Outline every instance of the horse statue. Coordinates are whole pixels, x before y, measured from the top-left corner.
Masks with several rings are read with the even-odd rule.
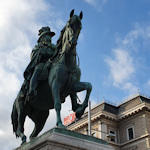
[[[92,89],[92,85],[87,82],[80,82],[81,71],[78,65],[76,47],[79,34],[82,27],[81,21],[83,16],[82,10],[79,16],[74,14],[74,10],[72,10],[70,14],[69,20],[63,29],[62,28],[61,34],[57,42],[57,47],[58,51],[56,55],[53,60],[49,60],[51,63],[51,67],[49,70],[47,80],[39,81],[37,89],[37,94],[32,101],[27,101],[24,105],[24,98],[20,97],[20,92],[14,102],[11,117],[12,121],[13,129],[16,135],[16,137],[20,137],[22,140],[22,144],[26,142],[26,137],[24,134],[24,124],[26,116],[29,116],[35,124],[34,130],[30,136],[30,139],[35,138],[43,128],[49,114],[49,109],[55,108],[57,117],[56,125],[61,128],[66,128],[62,123],[61,116],[61,103],[64,103],[67,96],[70,95],[71,100],[72,104],[72,110],[76,113],[76,117],[79,118],[82,116],[88,104],[89,97]],[[77,92],[83,91],[86,90],[85,98],[82,104],[77,103]]]

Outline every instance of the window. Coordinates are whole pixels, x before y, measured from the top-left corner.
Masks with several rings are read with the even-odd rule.
[[[134,127],[132,126],[130,127],[128,127],[127,130],[127,139],[129,140],[134,139]]]
[[[115,142],[116,142],[116,132],[112,130],[110,130],[109,133],[109,137],[110,141]]]

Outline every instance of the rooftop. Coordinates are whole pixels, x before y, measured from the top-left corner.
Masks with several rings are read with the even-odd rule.
[[[116,107],[118,107],[124,104],[137,97],[140,96],[146,99],[149,99],[150,101],[150,96],[145,95],[145,94],[139,92],[134,94],[133,94],[123,99],[122,101],[115,103],[114,102],[110,100],[104,99],[97,104],[93,105],[92,108],[92,109],[102,104],[102,103],[106,103]]]

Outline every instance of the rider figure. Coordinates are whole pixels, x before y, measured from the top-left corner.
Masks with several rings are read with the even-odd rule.
[[[38,35],[40,36],[37,42],[39,43],[33,48],[31,55],[31,60],[29,64],[25,70],[24,75],[25,80],[29,81],[29,89],[27,93],[27,95],[29,98],[29,99],[37,94],[36,87],[37,87],[39,78],[43,69],[45,65],[46,64],[47,64],[49,58],[52,58],[56,52],[56,45],[55,45],[51,43],[51,39],[55,34],[53,31],[52,33],[49,27],[43,27],[39,30],[39,34]],[[48,63],[49,64],[45,67],[49,67],[50,63]]]

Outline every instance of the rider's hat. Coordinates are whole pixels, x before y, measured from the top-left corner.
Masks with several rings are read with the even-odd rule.
[[[51,36],[52,38],[55,34],[53,31],[52,33],[49,27],[43,27],[39,30],[39,34],[38,35],[40,36],[38,40],[38,43],[40,39],[43,35],[47,34]]]

